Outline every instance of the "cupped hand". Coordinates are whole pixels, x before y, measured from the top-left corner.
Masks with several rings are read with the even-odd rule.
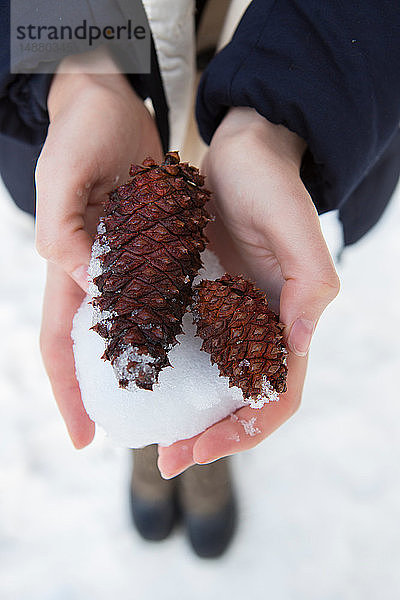
[[[49,263],[41,332],[41,347],[43,359],[57,402],[75,446],[80,448],[90,443],[94,434],[94,425],[85,412],[76,380],[70,333],[73,317],[87,290],[87,272],[93,238],[106,194],[118,184],[127,179],[130,163],[141,162],[147,155],[161,161],[162,149],[155,123],[142,101],[134,92],[126,79],[107,56],[101,56],[98,60],[107,62],[106,74],[87,74],[81,60],[71,57],[64,60],[53,80],[48,99],[50,123],[46,140],[37,164],[36,173],[37,206],[36,219],[36,243],[38,251]]]
[[[164,477],[172,477],[194,463],[208,463],[221,457],[254,447],[289,418],[300,404],[306,369],[308,350],[315,327],[322,312],[339,292],[339,280],[322,234],[317,213],[311,199],[300,178],[300,166],[305,144],[299,137],[282,126],[271,124],[254,110],[247,108],[234,108],[229,111],[214,136],[204,163],[207,185],[213,191],[213,203],[211,207],[216,219],[209,227],[207,233],[225,269],[232,274],[243,274],[254,280],[266,293],[271,306],[279,312],[289,352],[287,390],[277,401],[256,409],[245,406],[192,439],[179,441],[168,447],[159,447],[159,468]]]

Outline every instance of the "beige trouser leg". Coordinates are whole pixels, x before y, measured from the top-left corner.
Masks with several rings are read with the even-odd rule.
[[[179,476],[179,498],[181,505],[185,511],[197,516],[206,516],[216,514],[226,507],[232,495],[232,488],[229,465],[229,459],[223,458],[207,465],[195,465],[191,467]]]
[[[174,479],[166,480],[162,478],[157,466],[157,459],[158,455],[156,443],[142,448],[133,450],[133,466],[131,482],[133,492],[143,500],[148,501],[165,501],[173,494],[175,483]]]

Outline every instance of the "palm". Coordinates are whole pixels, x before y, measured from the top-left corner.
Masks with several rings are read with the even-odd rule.
[[[210,208],[214,218],[207,228],[207,235],[224,268],[232,274],[242,274],[254,280],[266,293],[272,307],[279,313],[279,298],[284,281],[280,263],[273,246],[273,241],[265,233],[265,228],[261,225],[271,217],[266,200],[269,192],[268,188],[262,195],[255,194],[251,179],[244,177],[242,173],[238,176],[234,164],[224,160],[221,165],[217,162],[206,157],[204,167],[207,174],[207,184],[214,192]],[[269,182],[272,195],[275,182],[271,178]]]
[[[220,216],[216,213],[215,220],[207,227],[207,235],[213,250],[217,255],[224,269],[231,274],[241,274],[255,281],[266,293],[270,303],[274,310],[279,310],[279,297],[283,282],[282,274],[278,260],[273,251],[266,246],[260,246],[253,243],[254,234],[249,223],[247,227],[242,227],[239,233],[235,227],[228,228],[223,222]]]

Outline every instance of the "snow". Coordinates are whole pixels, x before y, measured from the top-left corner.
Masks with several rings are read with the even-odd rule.
[[[262,432],[258,427],[255,426],[256,421],[256,417],[252,417],[248,420],[244,419],[240,419],[236,414],[231,414],[230,417],[231,421],[235,422],[239,422],[242,426],[244,431],[246,435],[252,437]],[[239,438],[233,437],[228,439],[234,439],[240,442],[240,435]]]
[[[211,364],[209,357],[206,353],[200,351],[201,339],[194,336],[195,330],[189,314],[185,315],[184,322],[185,335],[177,336],[180,343],[171,350],[169,357],[172,366],[165,369],[160,373],[159,384],[154,386],[154,391],[144,390],[134,387],[128,390],[119,388],[111,363],[99,360],[105,348],[102,338],[90,329],[92,312],[87,299],[82,305],[74,320],[73,336],[75,341],[74,348],[78,377],[86,409],[91,417],[104,428],[114,443],[122,446],[137,447],[156,442],[167,445],[179,439],[190,437],[202,431],[209,425],[226,416],[244,403],[241,390],[229,388],[227,379],[219,377],[218,367]]]
[[[33,223],[12,207],[3,191],[1,195],[0,246],[1,275],[0,322],[3,340],[0,350],[0,594],[1,600],[106,600],[116,598],[143,600],[189,598],[196,600],[228,596],[232,600],[272,598],[276,600],[398,600],[400,592],[400,476],[400,408],[397,376],[400,363],[399,328],[400,195],[391,203],[380,225],[356,246],[345,251],[340,269],[342,292],[322,317],[313,341],[303,403],[296,416],[255,449],[236,456],[233,463],[241,517],[240,528],[230,551],[220,561],[201,561],[191,553],[180,528],[163,544],[144,543],[130,526],[128,507],[129,451],[112,447],[101,433],[90,448],[76,452],[68,440],[39,357],[38,341],[44,266],[33,250]],[[323,218],[324,231],[335,240],[335,229],[332,214]]]
[[[160,372],[158,384],[154,385],[152,391],[140,389],[132,382],[126,390],[118,387],[118,377],[130,379],[127,366],[130,361],[138,362],[138,370],[151,369],[156,360],[147,355],[138,355],[138,349],[128,345],[113,365],[108,361],[101,360],[105,347],[104,340],[90,328],[94,322],[107,321],[110,317],[110,311],[102,312],[91,306],[89,296],[83,302],[75,317],[72,334],[77,375],[85,408],[92,419],[105,430],[115,444],[128,447],[139,447],[152,443],[170,444],[178,440],[191,437],[201,432],[214,423],[230,414],[238,408],[247,404],[257,409],[269,401],[277,401],[279,397],[266,378],[263,384],[263,393],[245,402],[241,389],[230,386],[228,378],[220,376],[217,364],[212,365],[208,354],[200,350],[202,339],[197,337],[192,315],[188,312],[183,319],[183,335],[177,336],[178,342],[168,354],[171,367],[167,367]],[[207,249],[202,256],[204,265],[195,281],[205,278],[215,278],[223,275],[223,270],[216,256]],[[97,261],[98,249],[96,245],[93,254],[92,264]],[[94,272],[98,268],[92,267],[89,271]]]
[[[252,437],[262,432],[261,431],[261,430],[255,426],[256,418],[257,417],[253,417],[248,420],[243,419],[239,419],[239,422],[242,426],[246,435],[248,435]]]
[[[251,397],[245,402],[251,407],[257,409],[262,408],[266,403],[270,402],[279,401],[279,395],[277,391],[273,388],[270,382],[265,375],[262,378],[262,393],[257,395],[256,397]],[[286,361],[286,356],[283,360]]]

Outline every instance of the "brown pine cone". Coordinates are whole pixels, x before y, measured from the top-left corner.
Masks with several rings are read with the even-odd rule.
[[[287,371],[286,360],[287,352],[282,340],[282,330],[284,326],[279,321],[279,317],[270,309],[264,293],[251,282],[241,277],[226,274],[214,281],[204,280],[194,288],[194,299],[192,308],[197,326],[197,333],[203,340],[201,349],[211,354],[211,363],[216,363],[222,376],[229,377],[229,386],[237,386],[242,390],[244,398],[252,400],[252,405],[259,406],[270,399],[278,399],[277,394],[285,392]]]
[[[196,168],[180,162],[178,152],[168,152],[162,165],[158,165],[150,157],[141,165],[132,165],[130,171],[131,179],[110,193],[104,207],[105,215],[100,222],[92,253],[91,271],[95,296],[92,302],[95,308],[96,322],[93,328],[107,341],[103,358],[112,362],[121,387],[127,387],[133,380],[138,387],[150,390],[157,381],[160,370],[169,364],[167,352],[177,341],[175,336],[181,333],[182,318],[191,299],[192,282],[201,266],[200,253],[205,247],[206,239],[203,230],[210,218],[204,206],[211,194],[203,187],[204,179]]]

